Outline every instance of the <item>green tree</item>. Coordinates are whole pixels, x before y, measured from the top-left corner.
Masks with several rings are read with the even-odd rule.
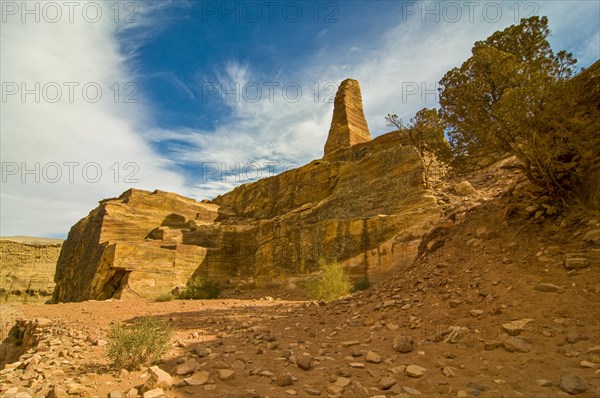
[[[440,80],[440,115],[448,125],[448,133],[454,154],[454,164],[467,169],[482,167],[508,154],[515,155],[520,162],[519,167],[531,181],[557,197],[563,197],[565,188],[556,176],[564,165],[577,156],[572,142],[577,139],[571,132],[573,109],[568,107],[576,103],[579,92],[565,82],[573,75],[576,61],[571,54],[564,51],[554,54],[547,40],[550,33],[547,17],[536,17],[529,18],[492,35],[484,41],[476,42],[472,50],[472,56],[459,68],[452,69]]]
[[[399,115],[393,114],[389,114],[385,117],[386,123],[386,125],[390,127],[395,127],[399,130],[403,130],[405,128],[403,124],[402,119],[397,116]]]
[[[433,109],[423,108],[412,118],[409,128],[412,132],[413,144],[419,151],[420,155],[423,156],[424,149],[434,153],[438,159],[447,162],[451,159],[452,154],[447,141],[444,135],[445,127],[445,122],[441,119],[437,110]]]

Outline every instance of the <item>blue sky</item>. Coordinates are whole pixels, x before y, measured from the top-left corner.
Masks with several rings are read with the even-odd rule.
[[[30,12],[21,9],[21,2],[2,2],[1,69],[3,89],[0,147],[2,157],[1,234],[64,237],[72,224],[92,210],[102,198],[115,197],[128,188],[172,191],[198,199],[211,198],[242,184],[321,158],[333,107],[331,100],[340,81],[350,76],[360,81],[367,120],[373,137],[388,132],[383,116],[395,112],[407,122],[420,108],[436,106],[436,84],[447,70],[467,60],[473,44],[531,14],[549,16],[552,33],[550,40],[554,49],[572,51],[582,67],[588,66],[599,58],[599,31],[600,7],[597,1],[480,2],[326,1],[231,2],[197,1],[104,2],[76,2],[71,16],[62,1],[55,10],[42,2],[27,2]]]

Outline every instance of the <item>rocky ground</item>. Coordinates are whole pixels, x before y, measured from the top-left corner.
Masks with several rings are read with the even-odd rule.
[[[551,206],[527,203],[527,185],[497,164],[495,172],[472,177],[472,189],[464,184],[463,196],[457,194],[454,182],[435,181],[438,200],[445,204],[446,218],[422,241],[419,259],[394,278],[346,298],[324,305],[315,302],[277,300],[278,292],[242,292],[243,299],[228,298],[209,301],[174,301],[162,303],[143,301],[114,301],[43,305],[2,305],[3,319],[38,319],[38,346],[21,355],[7,338],[0,349],[7,367],[0,371],[0,390],[5,397],[139,397],[311,397],[557,397],[574,395],[600,398],[600,215],[574,208],[557,217]],[[111,368],[105,354],[106,334],[112,322],[130,322],[141,316],[165,317],[177,330],[171,349],[157,367],[130,372]],[[252,300],[251,294],[275,296]]]

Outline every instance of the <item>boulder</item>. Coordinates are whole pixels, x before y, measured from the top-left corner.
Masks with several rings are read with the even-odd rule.
[[[157,366],[153,366],[147,369],[150,377],[143,385],[141,391],[143,393],[152,390],[157,389],[161,389],[166,390],[170,389],[173,384],[173,380],[171,376],[165,371],[161,369]]]
[[[213,381],[210,377],[210,376],[209,372],[205,371],[198,371],[191,376],[184,379],[184,381],[187,385],[194,386],[200,385],[211,384],[213,383]]]
[[[475,189],[473,187],[470,183],[470,182],[465,180],[459,183],[454,186],[454,191],[459,195],[463,196],[467,196],[471,195],[475,193]]]
[[[583,377],[575,374],[570,374],[561,378],[559,386],[560,389],[572,395],[583,393],[588,391],[590,387],[589,386]]]

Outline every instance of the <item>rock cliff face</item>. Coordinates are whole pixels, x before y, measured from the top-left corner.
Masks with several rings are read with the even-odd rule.
[[[54,301],[78,301],[135,295],[143,296],[164,291],[185,283],[203,260],[206,253],[206,248],[183,243],[183,233],[205,225],[211,225],[217,215],[217,206],[203,203],[171,193],[128,190],[118,198],[105,200],[87,216],[72,227],[59,255],[55,277],[56,285],[53,296]]]
[[[398,133],[387,134],[370,141],[364,120],[357,81],[347,80],[341,86],[337,96],[329,142],[337,141],[341,131],[346,131],[347,142],[328,152],[324,158],[297,169],[241,186],[211,202],[199,202],[170,193],[129,190],[118,198],[106,200],[72,228],[58,260],[54,301],[76,301],[135,295],[154,297],[186,283],[189,278],[198,275],[236,285],[252,282],[258,284],[276,281],[291,275],[300,275],[316,270],[320,258],[340,261],[356,279],[368,276],[373,282],[386,278],[414,259],[422,235],[428,231],[441,213],[432,195],[423,186],[421,160],[414,148],[400,145]],[[353,134],[362,119],[366,133],[361,144]],[[338,105],[351,98],[350,106]]]
[[[52,294],[54,287],[54,274],[58,257],[61,249],[62,240],[56,239],[41,239],[22,237],[9,237],[0,239],[0,294],[25,294],[46,296]]]
[[[334,101],[334,111],[331,126],[325,146],[324,151],[325,156],[341,148],[345,148],[360,143],[367,142],[371,140],[370,134],[363,110],[361,93],[358,81],[351,79],[346,79],[340,85]]]

